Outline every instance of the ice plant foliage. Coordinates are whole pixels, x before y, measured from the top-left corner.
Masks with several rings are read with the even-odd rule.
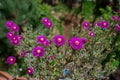
[[[7,63],[13,65],[11,64],[15,64],[16,60],[16,57],[13,56],[9,56],[7,59]]]
[[[20,52],[20,57],[26,57],[27,53],[27,51],[25,50]]]
[[[6,26],[8,29],[12,29],[10,28],[14,25],[12,24],[16,24],[12,21],[8,21],[6,22]]]
[[[103,75],[107,77],[111,72],[115,70],[111,65],[112,64],[114,60],[112,62],[108,62],[104,67],[101,63],[106,57],[109,53],[108,52],[112,51],[111,44],[113,43],[117,33],[120,32],[120,27],[119,23],[116,22],[118,21],[114,21],[113,22],[112,17],[108,20],[104,19],[100,21],[96,21],[93,26],[91,26],[89,21],[84,21],[80,27],[81,30],[77,30],[81,32],[76,32],[76,34],[71,33],[71,37],[68,41],[64,38],[67,36],[52,34],[52,31],[47,34],[42,35],[43,33],[42,34],[40,27],[35,30],[33,30],[33,28],[29,26],[27,26],[23,28],[24,32],[20,36],[18,32],[17,26],[14,26],[17,28],[12,28],[14,24],[16,24],[12,21],[8,21],[6,24],[7,28],[11,31],[7,33],[7,37],[13,45],[20,45],[15,47],[16,52],[21,56],[19,57],[24,57],[24,61],[27,65],[28,68],[26,72],[30,75],[34,75],[32,76],[27,76],[30,77],[35,77],[39,80],[41,79],[46,80],[57,80],[62,76],[67,77],[65,76],[70,76],[72,79],[77,80],[81,79],[84,80],[91,80],[96,78],[101,79],[101,75],[102,77]],[[43,19],[42,17],[42,22],[45,26],[47,28],[52,28],[53,24],[53,23],[49,18],[45,17]],[[13,57],[11,57],[6,60],[10,64],[14,64],[13,62],[17,60]],[[114,16],[113,20],[117,20],[115,16]],[[73,28],[73,32],[77,31]],[[107,29],[104,32],[103,29]],[[105,68],[103,70],[102,66],[103,67]]]

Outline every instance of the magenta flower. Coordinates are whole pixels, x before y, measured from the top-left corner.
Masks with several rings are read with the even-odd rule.
[[[32,52],[35,57],[43,57],[45,55],[45,51],[44,48],[40,47],[42,46],[38,46],[34,48]]]
[[[120,31],[120,25],[118,24],[115,25],[116,31]]]
[[[21,35],[17,35],[18,39],[21,40],[23,39],[23,36]]]
[[[44,17],[46,18],[42,18],[42,22],[47,28],[51,28],[53,25],[53,23],[49,20],[51,19]]]
[[[50,21],[50,19],[46,17],[45,17],[43,18],[42,19],[42,23],[45,24]]]
[[[37,42],[41,43],[39,44],[44,44],[47,39],[46,36],[40,35],[42,36],[38,36],[37,38]]]
[[[94,26],[99,26],[99,22],[94,22]]]
[[[11,44],[14,45],[19,46],[21,42],[21,38],[20,40],[19,37],[16,35],[14,35],[10,40]]]
[[[100,22],[100,27],[104,29],[108,29],[110,27],[110,23],[107,21],[104,20]]]
[[[21,51],[20,56],[21,57],[26,57],[27,53],[27,51],[25,50],[23,51]]]
[[[48,40],[47,39],[44,43],[44,44],[46,47],[50,46],[50,45],[52,42]]]
[[[27,74],[29,75],[33,75],[34,73],[34,68],[31,67],[27,69]]]
[[[51,21],[47,21],[49,22],[45,23],[45,26],[48,28],[52,28],[53,24]]]
[[[84,21],[83,24],[82,24],[85,30],[88,30],[89,26],[90,28],[90,23],[86,21]]]
[[[10,40],[11,44],[14,45],[19,46],[21,42],[20,41],[19,39],[14,39],[16,40]]]
[[[89,35],[92,39],[93,38],[96,36],[95,32],[91,31]]]
[[[17,24],[13,24],[10,28],[11,31],[17,32],[21,29],[20,28]]]
[[[71,38],[69,41],[70,46],[75,50],[79,50],[83,49],[85,44],[88,40],[85,38],[81,38],[73,37],[75,38]]]
[[[8,21],[6,22],[6,26],[9,30],[11,28],[13,24],[16,24],[12,21]]]
[[[119,20],[118,19],[118,16],[115,16],[115,15],[111,18],[115,21]]]
[[[50,57],[49,55],[49,60],[52,60],[50,61],[54,60],[55,56],[56,55],[51,55]]]
[[[13,56],[9,56],[7,59],[7,63],[10,64],[14,64],[16,62],[16,58]]]
[[[16,35],[12,32],[8,32],[6,36],[7,36],[8,39],[10,39]]]
[[[120,8],[118,11],[119,15],[120,13]]]
[[[54,43],[58,46],[63,46],[65,44],[66,40],[64,36],[60,35],[56,35],[53,39]]]

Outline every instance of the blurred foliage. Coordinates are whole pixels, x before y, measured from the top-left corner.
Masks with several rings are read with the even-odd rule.
[[[102,63],[103,65],[103,66],[108,62],[112,60],[113,60],[113,63],[111,63],[112,65],[113,66],[117,68],[120,63],[120,52],[119,54],[120,50],[120,33],[118,32],[116,37],[114,38],[114,42],[112,43],[112,47],[113,46],[117,45],[111,53],[104,59]],[[110,21],[110,22],[114,29],[115,26],[113,25],[117,24],[113,22],[111,18],[115,15],[119,15],[117,12],[113,11],[111,7],[109,6],[107,6],[106,9],[100,8],[100,10],[104,19]]]
[[[60,12],[64,14],[65,13],[69,11],[69,8],[64,4],[60,3],[54,7],[55,12]]]
[[[91,1],[84,1],[83,6],[82,15],[86,17],[85,18],[90,20],[92,17],[94,10],[95,6],[95,2]]]

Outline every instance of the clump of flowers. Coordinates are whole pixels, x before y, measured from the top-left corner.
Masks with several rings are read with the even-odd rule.
[[[42,18],[42,23],[48,28],[52,28],[53,24],[50,19],[45,17],[46,18]]]
[[[18,32],[20,29],[20,28],[15,22],[11,21],[7,21],[6,23],[6,27],[12,31],[14,32]]]
[[[20,28],[15,22],[11,21],[7,21],[6,23],[6,27],[11,31],[9,32],[8,32],[6,36],[7,36],[7,37],[10,41],[12,45],[14,45],[19,46],[21,42],[21,41],[23,38],[23,36],[22,35],[18,35],[18,33],[20,29]]]

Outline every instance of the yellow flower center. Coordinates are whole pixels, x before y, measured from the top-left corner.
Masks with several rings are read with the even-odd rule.
[[[87,22],[85,25],[88,26]]]
[[[37,53],[40,54],[41,52],[41,50],[37,50]]]
[[[32,70],[28,70],[29,74],[31,71]]]
[[[79,45],[80,42],[79,41],[75,41],[75,44],[78,45]]]
[[[49,26],[52,24],[49,22],[48,25]]]
[[[43,38],[39,39],[42,41],[45,39]]]
[[[9,36],[12,36],[12,34],[9,34]]]
[[[95,34],[91,33],[92,36]]]
[[[58,38],[58,42],[61,42],[63,40],[60,38]]]
[[[17,38],[14,37],[13,39],[15,40]]]
[[[13,58],[10,58],[11,63],[13,60]]]
[[[104,23],[102,24],[105,26],[108,24]]]
[[[16,26],[14,26],[13,29],[16,29]]]
[[[47,19],[43,20],[46,22],[47,22]]]

